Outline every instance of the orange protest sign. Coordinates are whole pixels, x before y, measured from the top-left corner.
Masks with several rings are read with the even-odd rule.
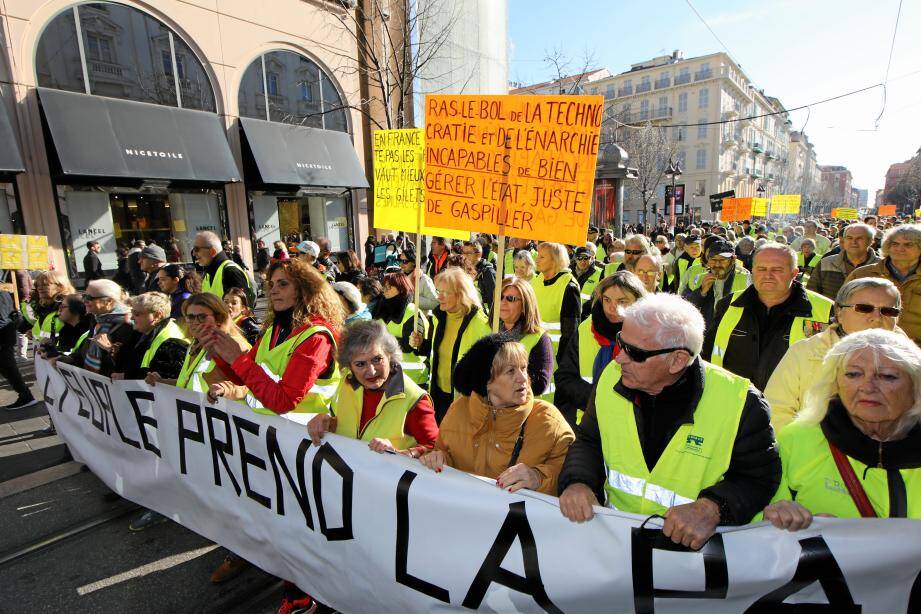
[[[878,209],[878,215],[883,216],[893,216],[897,215],[897,205],[881,205]]]
[[[728,222],[738,221],[736,216],[738,207],[738,199],[734,198],[725,198],[722,202],[722,209],[720,213],[720,217],[721,221]]]
[[[428,95],[426,101],[425,225],[579,245],[584,243],[589,221],[604,99],[600,96],[466,96]]]

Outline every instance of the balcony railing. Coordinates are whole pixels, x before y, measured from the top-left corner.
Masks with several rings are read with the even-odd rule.
[[[660,79],[655,81],[654,86],[656,90],[670,87],[671,79]]]
[[[763,153],[763,148],[761,144],[757,142],[753,143],[752,144],[752,151],[756,153]]]
[[[633,94],[633,90],[632,86],[628,86],[630,87],[625,87],[617,89],[617,95],[618,97],[629,96]]]
[[[653,119],[669,118],[673,115],[673,111],[672,107],[660,107],[655,109],[653,113]]]
[[[636,92],[637,94],[647,92],[651,90],[651,84],[647,82],[646,83],[642,83],[637,86],[636,88]]]
[[[89,60],[89,71],[96,75],[107,75],[111,77],[115,77],[120,78],[124,76],[124,68],[122,65],[108,62]]]
[[[762,177],[763,175],[762,171],[758,169],[754,169],[752,173],[752,176],[758,178]]]
[[[683,73],[685,74],[680,74],[675,77],[675,86],[690,83],[691,77],[689,73]]]
[[[769,159],[774,159],[777,157],[774,151],[769,149],[765,152],[765,156]]]
[[[713,74],[712,70],[701,70],[703,71],[698,71],[694,73],[694,80],[699,81],[711,78]]]

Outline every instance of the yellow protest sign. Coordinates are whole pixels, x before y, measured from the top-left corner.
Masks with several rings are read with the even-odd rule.
[[[752,217],[767,217],[768,213],[768,199],[764,198],[752,198],[751,213]]]
[[[424,204],[424,183],[425,130],[419,129],[376,130],[373,135],[374,207],[374,224],[375,228],[409,232],[419,232],[419,210]],[[423,221],[422,234],[458,239],[469,239],[469,232],[426,226]]]
[[[45,270],[49,269],[48,241],[46,236],[36,235],[16,235],[0,234],[0,269],[18,269]]]
[[[771,198],[771,212],[778,214],[796,214],[800,212],[801,202],[801,194],[788,194],[786,195],[776,195]]]
[[[858,214],[856,209],[852,208],[832,208],[832,217],[836,219],[853,220],[858,219]]]
[[[428,95],[426,102],[425,224],[577,245],[584,243],[589,221],[604,99],[600,96],[462,96]]]
[[[914,212],[914,217],[916,218],[921,217],[921,209],[916,209]]]

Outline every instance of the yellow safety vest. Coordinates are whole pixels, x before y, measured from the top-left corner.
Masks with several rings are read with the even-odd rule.
[[[179,388],[190,390],[197,392],[205,393],[209,390],[209,385],[205,379],[205,374],[210,373],[215,368],[216,364],[213,360],[209,359],[204,349],[199,350],[194,357],[191,354],[191,346],[189,351],[186,355],[179,375],[177,379],[176,386]]]
[[[402,362],[401,363],[403,370],[415,383],[424,384],[428,381],[428,372],[425,358],[412,353],[404,353]],[[415,305],[411,302],[406,305],[401,322],[389,322],[385,324],[388,331],[391,334],[398,340],[402,340],[403,328],[408,321],[412,320],[417,310]],[[427,336],[428,330],[428,320],[420,311],[419,318],[423,326],[423,337]]]
[[[798,259],[798,267],[801,269],[806,266],[807,266],[812,269],[821,261],[822,257],[817,253],[813,253],[810,258],[809,264],[806,265],[805,260],[804,254],[800,251],[797,255]]]
[[[794,422],[780,430],[777,440],[783,467],[783,483],[774,499],[788,499],[794,492],[796,501],[814,513],[827,513],[840,518],[859,518],[860,514],[846,488],[831,453],[828,442],[819,424],[808,424]],[[868,466],[855,459],[847,457],[871,504],[879,517],[890,517],[890,495],[887,469]],[[921,468],[898,470],[906,487],[907,500],[907,518],[921,519]]]
[[[238,269],[242,272],[247,284],[247,288],[251,290],[249,277],[242,268],[230,259],[228,259],[221,264],[216,271],[213,278],[209,274],[205,273],[202,280],[202,287],[201,291],[204,293],[210,293],[215,295],[222,299],[225,293],[223,285],[223,275],[224,269],[228,267]]]
[[[688,270],[696,266],[701,266],[700,258],[698,257],[689,264],[687,259],[682,258],[678,258],[676,262],[678,288],[685,284],[685,280],[687,277]]]
[[[811,327],[812,323],[820,323],[827,324],[830,320],[833,301],[813,291],[805,290],[812,308],[812,316],[808,318],[800,317],[794,318],[789,335],[789,346],[810,336],[807,332],[807,327]],[[731,303],[718,325],[711,356],[711,363],[718,366],[723,366],[724,358],[733,332],[741,319],[744,309],[733,304],[743,291],[732,293]]]
[[[48,314],[39,322],[37,315],[33,311],[32,330],[32,337],[36,342],[40,339],[49,339],[54,334],[62,328],[63,324],[55,311]],[[31,306],[27,308],[31,311]]]
[[[614,386],[621,378],[620,364],[611,361],[599,377],[595,404],[604,460],[608,473],[605,485],[608,506],[626,512],[646,515],[663,514],[671,507],[692,502],[697,499],[700,491],[719,482],[728,468],[740,420],[747,396],[749,381],[703,361],[705,372],[704,392],[694,412],[693,423],[681,425],[661,455],[652,471],[648,469],[638,435],[633,402],[614,392]]]
[[[271,379],[277,382],[281,381],[291,356],[299,345],[315,334],[324,334],[328,336],[333,345],[333,356],[335,356],[336,344],[335,337],[329,329],[323,326],[311,326],[296,336],[290,336],[283,342],[272,348],[269,347],[274,333],[274,323],[257,342],[255,361]],[[299,403],[292,411],[298,413],[326,413],[338,387],[340,373],[334,359],[329,376],[318,378]],[[258,413],[271,415],[276,413],[263,407],[261,402],[250,393],[246,397],[245,402]]]
[[[514,275],[514,254],[516,250],[512,249],[505,250],[503,276],[510,276]],[[528,250],[531,255],[533,260],[536,262],[537,256],[537,251],[532,249]],[[522,249],[517,251],[523,251]]]
[[[708,273],[706,268],[700,265],[696,265],[687,271],[688,278],[687,289],[693,292],[702,286],[703,277]],[[730,291],[724,294],[733,294],[744,290],[749,286],[749,281],[743,269],[736,267],[733,276],[733,283]]]
[[[389,440],[395,449],[404,450],[416,445],[416,440],[404,430],[407,415],[426,392],[420,387],[405,373],[401,373],[401,386],[396,386],[392,397],[385,392],[377,406],[374,418],[368,421],[363,429],[359,429],[362,413],[364,389],[361,385],[353,385],[349,376],[341,378],[335,400],[330,411],[337,419],[336,434],[364,441],[380,438]]]
[[[594,290],[602,278],[603,270],[593,266],[594,270],[581,286],[580,295],[583,303],[590,301],[592,298]]]
[[[598,262],[603,262],[607,256],[606,250],[603,244],[598,244],[596,247],[595,257]]]
[[[459,362],[473,344],[480,339],[492,333],[489,322],[483,311],[477,308],[477,312],[463,331],[459,331],[460,339],[456,360]],[[434,340],[437,334],[438,320],[433,317],[432,326],[432,339]],[[433,358],[438,349],[433,342],[429,362],[430,366],[434,364]],[[452,392],[453,390],[453,366],[451,372]],[[438,382],[433,374],[432,382]]]
[[[148,368],[156,353],[160,346],[166,341],[170,339],[178,339],[187,342],[188,340],[182,329],[172,319],[156,334],[142,358],[141,364],[141,368]]]
[[[592,319],[591,316],[581,323],[578,329],[578,363],[580,375],[583,380],[589,384],[593,384],[593,378],[594,362],[601,347],[594,335],[592,331]],[[584,408],[576,408],[576,423],[580,424],[584,412]]]
[[[536,295],[541,321],[541,326],[547,333],[551,341],[553,358],[553,372],[555,373],[558,365],[556,356],[561,338],[561,312],[564,295],[569,281],[575,279],[570,271],[565,271],[549,286],[545,286],[543,274],[539,273],[530,281]],[[548,391],[538,397],[553,404],[555,385],[551,377]]]
[[[33,326],[36,320],[36,315],[29,301],[20,301],[20,312],[24,320],[31,326]]]

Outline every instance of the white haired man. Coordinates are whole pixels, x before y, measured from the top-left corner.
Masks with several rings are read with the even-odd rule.
[[[641,299],[626,309],[623,327],[617,338],[621,351],[600,375],[559,477],[561,513],[575,523],[590,520],[602,490],[609,506],[626,512],[665,517],[663,533],[674,542],[697,550],[710,538],[718,526],[747,524],[771,498],[781,481],[781,466],[769,420],[769,406],[749,381],[700,359],[705,323],[696,308],[676,295],[654,294]]]
[[[250,307],[254,305],[255,293],[249,278],[245,271],[230,258],[224,251],[220,238],[214,233],[210,231],[202,231],[195,236],[193,247],[193,255],[198,265],[203,267],[202,284],[202,292],[216,294],[222,301],[226,292],[232,288],[240,288],[246,293]]]
[[[795,279],[798,274],[797,255],[790,246],[767,241],[754,253],[752,276],[752,285],[744,290],[725,297],[717,304],[713,319],[713,326],[709,326],[702,354],[713,363],[750,380],[759,390],[763,390],[775,368],[791,344],[823,331],[830,321],[833,301],[817,293],[807,290]]]
[[[846,227],[841,240],[841,249],[839,253],[822,258],[810,273],[807,288],[829,298],[834,299],[846,279],[857,267],[874,264],[880,260],[872,247],[875,231],[870,225],[854,223]],[[805,239],[800,243],[804,243],[809,239]]]

